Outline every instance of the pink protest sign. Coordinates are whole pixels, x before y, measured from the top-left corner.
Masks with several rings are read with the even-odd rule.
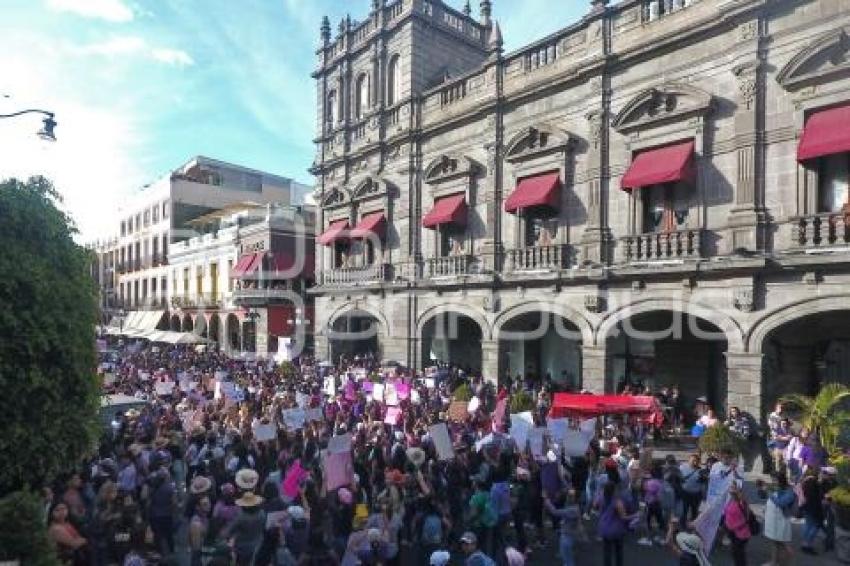
[[[395,385],[396,393],[400,400],[405,400],[409,398],[411,389],[410,385],[402,382],[398,380]]]
[[[401,409],[398,407],[388,407],[385,419],[385,424],[393,425],[397,425],[401,419],[402,413]]]
[[[325,452],[323,459],[323,464],[326,486],[329,491],[337,489],[351,484],[353,477],[353,469],[350,452],[343,452],[339,453]]]
[[[291,499],[294,499],[298,494],[298,489],[300,481],[307,476],[307,472],[300,466],[300,460],[296,460],[288,472],[282,483],[282,490],[285,495]]]

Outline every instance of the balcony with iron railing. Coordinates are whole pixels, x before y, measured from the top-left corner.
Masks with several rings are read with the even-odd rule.
[[[171,306],[177,308],[182,308],[186,309],[190,308],[199,309],[212,309],[221,308],[224,300],[224,294],[220,292],[209,292],[205,293],[198,293],[186,295],[176,295],[171,297]]]
[[[662,261],[672,261],[701,258],[703,253],[702,244],[704,237],[704,229],[685,229],[676,231],[641,234],[623,237],[619,239],[620,246],[622,250],[622,261],[626,263]]]
[[[570,255],[573,250],[568,244],[550,244],[509,250],[505,251],[505,259],[504,270],[509,273],[515,273],[535,271],[556,271],[568,268],[575,263]]]
[[[792,219],[790,223],[791,233],[791,247],[808,251],[833,251],[837,249],[846,249],[850,243],[850,218],[843,213],[820,213]]]
[[[382,283],[391,279],[391,264],[379,263],[367,266],[340,268],[326,270],[321,273],[321,280],[323,285],[335,286],[338,285],[364,285]]]
[[[425,276],[429,278],[451,277],[471,275],[478,272],[478,266],[473,255],[457,255],[427,259],[425,263]]]

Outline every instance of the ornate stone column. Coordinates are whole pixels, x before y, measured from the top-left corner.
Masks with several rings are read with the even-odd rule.
[[[738,30],[738,37],[745,53],[740,63],[732,68],[737,88],[737,108],[734,119],[737,161],[737,174],[735,184],[735,205],[729,217],[730,237],[723,239],[730,243],[722,252],[729,253],[739,249],[752,251],[764,249],[766,234],[763,194],[764,174],[764,123],[764,74],[762,59],[760,21],[756,19],[742,24]]]
[[[749,413],[758,422],[762,421],[762,364],[763,354],[746,352],[726,352],[727,376],[727,407],[737,406],[745,413]]]
[[[581,349],[582,358],[581,362],[582,374],[581,387],[595,393],[606,393],[606,354],[604,346],[597,346],[583,345]]]
[[[482,375],[486,381],[496,384],[499,376],[499,355],[498,340],[482,340],[481,348],[482,354]]]

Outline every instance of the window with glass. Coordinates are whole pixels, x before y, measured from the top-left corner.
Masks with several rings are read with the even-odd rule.
[[[462,255],[463,251],[463,229],[446,223],[438,228],[438,257],[446,257],[458,255]]]
[[[818,180],[819,184],[818,191],[818,213],[838,213],[845,209],[848,202],[848,187],[850,164],[850,153],[841,153],[820,158]]]
[[[159,214],[160,210],[159,206],[155,206],[151,209],[152,221],[155,224],[159,222]]]
[[[333,255],[333,264],[334,268],[341,268],[348,267],[348,256],[350,249],[348,243],[343,241],[335,241],[333,247],[334,252]]]
[[[327,126],[329,130],[333,128],[336,122],[336,92],[332,90],[327,96],[327,105],[326,110]]]
[[[640,188],[643,208],[643,224],[642,229],[643,233],[662,233],[686,229],[689,210],[686,195],[682,195],[683,187],[679,187],[674,183],[666,184]]]
[[[169,201],[165,201],[162,205],[162,215],[163,219],[167,219],[169,216]]]
[[[526,247],[534,247],[542,244],[543,239],[547,229],[546,224],[546,219],[541,216],[533,215],[528,215],[525,219],[525,229],[524,242]]]
[[[395,105],[400,99],[401,84],[400,61],[400,57],[396,55],[391,58],[388,68],[387,79],[387,105]]]

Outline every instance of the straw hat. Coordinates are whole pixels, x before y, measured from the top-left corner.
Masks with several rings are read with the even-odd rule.
[[[259,478],[257,472],[249,468],[245,468],[238,471],[235,476],[235,483],[240,489],[247,490],[253,490],[257,485]]]
[[[306,512],[301,506],[294,505],[287,508],[286,512],[290,517],[294,521],[302,521],[306,519]]]
[[[247,492],[241,497],[235,501],[236,505],[240,507],[245,507],[249,508],[258,506],[262,504],[264,500],[262,497],[258,496],[252,492]]]
[[[204,493],[210,490],[212,486],[212,482],[207,478],[203,476],[197,476],[193,478],[190,487],[190,493],[197,495]]]
[[[140,416],[140,412],[138,409],[132,408],[125,412],[125,416],[129,419],[136,419]]]
[[[407,449],[406,453],[407,457],[413,465],[417,468],[421,467],[425,463],[427,459],[427,455],[420,447],[415,447]]]

